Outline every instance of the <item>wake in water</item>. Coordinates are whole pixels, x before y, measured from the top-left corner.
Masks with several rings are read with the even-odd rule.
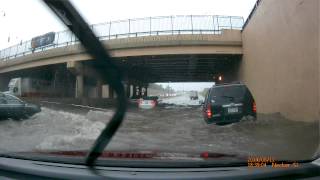
[[[107,121],[111,118],[112,114],[111,112],[89,111],[86,116],[63,112],[56,112],[52,117],[57,123],[63,125],[63,131],[61,132],[48,135],[43,141],[43,142],[36,146],[37,149],[46,150],[46,149],[55,150],[63,150],[82,149],[86,149],[90,148],[92,144],[104,128]],[[44,111],[52,112],[51,110],[47,109]],[[62,127],[56,127],[60,129]]]
[[[16,151],[36,149],[44,150],[48,149],[53,150],[68,150],[76,148],[89,148],[94,140],[95,140],[105,126],[105,124],[112,115],[112,112],[89,111],[86,115],[82,115],[61,111],[57,111],[46,108],[42,108],[42,112],[38,113],[27,120],[21,121],[15,121],[9,120],[0,122],[0,142],[5,145],[6,149],[16,149],[16,145],[20,147]]]

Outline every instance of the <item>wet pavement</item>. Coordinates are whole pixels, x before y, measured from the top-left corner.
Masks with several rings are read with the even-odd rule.
[[[202,117],[200,106],[195,106],[197,102],[191,102],[192,106],[184,103],[177,105],[173,105],[182,99],[187,102],[186,97],[176,97],[172,99],[173,103],[167,100],[168,105],[164,105],[150,110],[144,110],[136,108],[130,108],[121,127],[108,147],[109,150],[126,150],[130,151],[139,150],[148,150],[170,152],[205,152],[203,151],[248,155],[272,156],[278,159],[292,159],[296,160],[309,158],[313,155],[317,148],[319,143],[319,123],[313,123],[299,122],[287,120],[279,114],[259,114],[257,121],[243,119],[241,122],[222,126],[210,125],[206,124]],[[19,121],[10,120],[0,121],[0,150],[5,151],[63,150],[88,150],[113,114],[112,110],[83,107],[67,105],[51,104],[45,103],[42,108],[42,112],[31,117],[27,120]]]

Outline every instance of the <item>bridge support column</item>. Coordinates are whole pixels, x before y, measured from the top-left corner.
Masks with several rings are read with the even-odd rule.
[[[135,88],[137,88],[135,84],[132,85],[133,89],[132,88],[133,92],[132,90],[132,96],[131,97],[132,99],[136,99],[137,95],[137,89]]]
[[[109,98],[109,85],[108,84],[104,84],[103,86],[102,84],[102,98]]]
[[[132,98],[134,93],[134,86],[132,85],[130,85],[129,97]]]
[[[7,91],[8,89],[8,83],[9,85],[10,78],[5,75],[1,74],[0,77],[0,91]]]
[[[137,87],[139,88],[138,90],[139,94],[138,92],[138,97],[141,98],[142,96],[142,86],[140,85]]]
[[[84,76],[82,75],[77,75],[76,78],[76,98],[83,98],[84,94]]]
[[[130,84],[129,83],[125,84],[126,95],[128,99],[129,97],[130,99]]]
[[[76,77],[75,96],[75,98],[83,98],[84,96],[84,68],[82,63],[80,62],[79,62],[72,61],[67,63],[67,69],[73,73]]]
[[[98,79],[97,82],[97,86],[96,84],[97,88],[96,86],[97,90],[97,96],[98,98],[102,98],[102,87],[103,83],[101,79]]]
[[[110,85],[109,87],[109,98],[114,98],[114,91],[111,87]]]
[[[125,86],[128,99],[129,98],[133,98],[134,94],[135,94],[134,89],[135,88],[134,85],[133,85],[129,83],[128,82]]]
[[[144,96],[148,96],[148,86],[145,86]]]

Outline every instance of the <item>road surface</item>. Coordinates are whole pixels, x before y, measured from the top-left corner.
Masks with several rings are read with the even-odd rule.
[[[185,95],[164,100],[164,102],[168,104],[151,110],[144,110],[136,108],[129,109],[123,124],[113,139],[107,150],[147,150],[185,152],[202,152],[206,151],[228,153],[244,155],[257,155],[272,156],[279,159],[301,159],[310,158],[315,151],[319,142],[319,125],[314,123],[296,122],[284,119],[280,114],[265,115],[260,113],[257,121],[244,120],[238,123],[223,126],[209,125],[204,122],[201,113],[201,108],[198,101],[192,101]],[[31,117],[27,120],[19,121],[10,120],[0,121],[0,147],[1,151],[23,151],[46,150],[85,150],[89,149],[114,112],[106,109],[97,109],[73,106],[57,106],[42,106],[42,112]]]

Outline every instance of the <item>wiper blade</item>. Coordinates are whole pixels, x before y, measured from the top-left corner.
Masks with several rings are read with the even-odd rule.
[[[126,111],[127,103],[127,98],[126,98],[123,84],[121,83],[122,77],[119,69],[113,62],[108,52],[93,33],[89,26],[84,20],[71,3],[67,0],[42,0],[60,19],[76,36],[90,55],[94,58],[95,64],[94,68],[100,73],[104,75],[104,77],[109,84],[115,91],[117,95],[117,107],[116,111],[114,115],[105,128],[101,133],[95,142],[95,143],[89,152],[86,159],[86,164],[89,166],[93,166],[96,160],[102,153],[121,124],[123,120]]]

